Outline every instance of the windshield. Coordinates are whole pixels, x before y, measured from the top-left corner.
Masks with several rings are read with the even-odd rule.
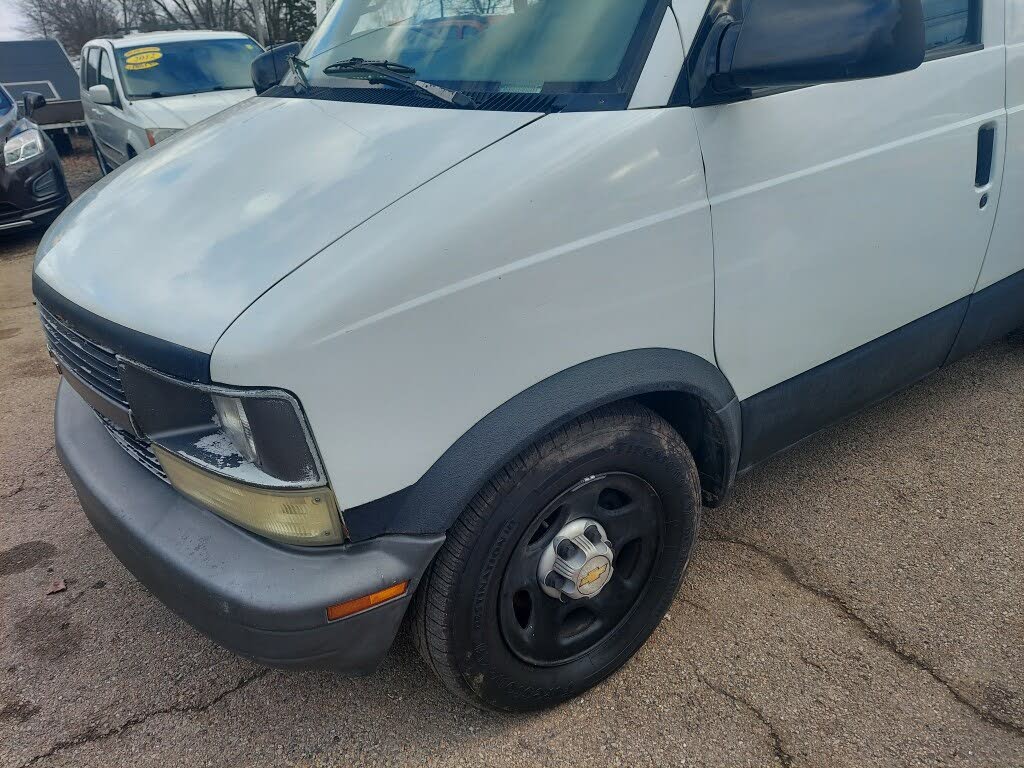
[[[252,88],[250,63],[263,50],[251,39],[229,38],[186,41],[118,49],[116,57],[127,96],[132,99],[153,98],[221,90]]]
[[[310,65],[306,73],[313,86],[345,86],[345,78],[368,78],[365,74],[346,72],[342,77],[323,74],[328,65],[356,57],[368,60],[384,60],[415,68],[414,78],[463,90],[526,93],[618,92],[619,75],[628,64],[629,49],[647,6],[647,0],[337,0],[334,8],[300,54]]]
[[[13,101],[8,96],[5,90],[0,89],[0,117],[7,115],[14,107]]]

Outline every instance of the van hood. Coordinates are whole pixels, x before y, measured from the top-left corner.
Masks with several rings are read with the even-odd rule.
[[[142,117],[147,127],[172,128],[183,129],[191,126],[207,118],[254,96],[255,92],[252,88],[200,93],[152,99],[141,99],[133,102],[132,106]]]
[[[221,334],[258,296],[314,255],[399,198],[468,157],[538,117],[531,114],[404,107],[261,97],[252,99],[158,145],[99,182],[75,202],[48,231],[37,252],[35,275],[69,301],[117,324],[208,354]],[[451,200],[452,206],[472,206],[473,200]],[[444,226],[444,221],[424,221],[423,226]]]

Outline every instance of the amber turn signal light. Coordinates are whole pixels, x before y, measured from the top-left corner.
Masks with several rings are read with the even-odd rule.
[[[408,580],[369,595],[333,605],[327,608],[327,616],[329,621],[335,621],[369,609],[375,606],[402,596],[406,593],[409,584]]]

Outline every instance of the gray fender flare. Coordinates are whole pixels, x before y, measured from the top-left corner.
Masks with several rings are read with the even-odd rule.
[[[451,446],[415,484],[378,500],[345,511],[345,520],[354,541],[391,533],[434,534],[447,531],[485,482],[532,443],[575,418],[606,404],[655,393],[683,393],[699,398],[708,413],[718,422],[716,432],[727,461],[727,485],[734,479],[741,449],[740,407],[735,394],[724,374],[707,360],[687,352],[668,349],[644,349],[618,353],[587,361],[543,380],[504,403],[484,417]]]

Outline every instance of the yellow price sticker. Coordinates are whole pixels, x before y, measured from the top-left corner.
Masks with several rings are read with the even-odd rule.
[[[162,57],[162,53],[158,51],[148,51],[146,52],[139,52],[125,58],[126,66],[139,65],[157,62]]]
[[[155,52],[160,53],[160,48],[156,46],[150,46],[148,47],[143,47],[127,50],[122,54],[126,59],[139,54]]]

